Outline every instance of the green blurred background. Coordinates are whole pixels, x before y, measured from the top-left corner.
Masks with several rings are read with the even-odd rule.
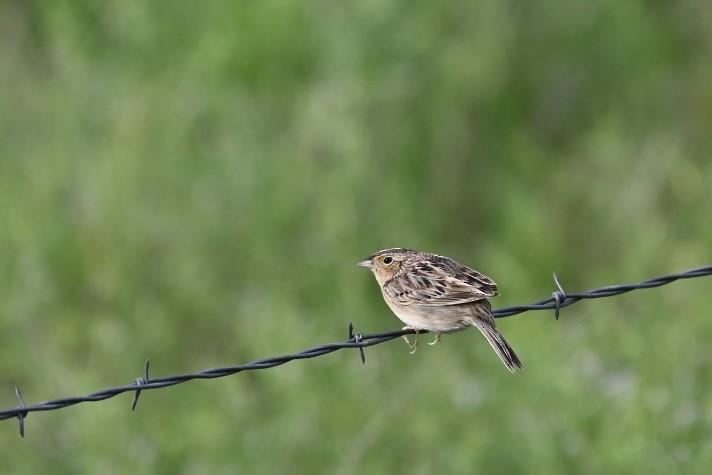
[[[594,1],[306,2],[30,1],[0,1],[0,408],[17,406],[12,387],[21,386],[28,404],[133,382],[148,357],[155,376],[241,363],[345,339],[349,321],[364,333],[401,328],[383,302],[372,275],[355,264],[377,249],[401,245],[445,254],[495,277],[502,291],[494,307],[530,303],[552,294],[554,270],[571,291],[640,280],[711,263],[712,239],[712,9],[709,2]],[[16,420],[0,422],[0,473],[36,473],[519,473],[523,474],[704,473],[712,466],[712,280],[698,279],[567,307],[558,323],[551,312],[529,313],[497,321],[527,369],[510,375],[477,331],[459,333],[412,356],[399,340],[369,349],[364,367],[354,350],[218,380],[197,382],[143,394],[135,414],[130,411],[131,395],[28,416],[26,438],[18,437]]]

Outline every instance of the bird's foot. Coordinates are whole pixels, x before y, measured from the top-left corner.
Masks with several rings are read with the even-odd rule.
[[[413,354],[417,351],[418,345],[419,330],[418,330],[413,327],[409,326],[405,326],[402,330],[414,330],[416,331],[415,335],[415,339],[412,345],[408,339],[408,335],[402,335],[404,340],[412,350],[409,354]]]
[[[432,346],[436,344],[441,341],[441,339],[442,333],[438,332],[436,335],[436,337],[433,341],[428,343],[428,345]]]

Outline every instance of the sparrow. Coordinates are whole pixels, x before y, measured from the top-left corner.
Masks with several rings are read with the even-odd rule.
[[[515,352],[496,328],[490,303],[487,299],[498,295],[496,283],[490,278],[445,256],[403,248],[392,248],[379,251],[357,264],[373,272],[382,292],[384,300],[396,316],[407,325],[403,329],[416,330],[415,342],[411,344],[406,335],[402,336],[414,354],[417,349],[419,331],[436,332],[435,340],[428,344],[433,345],[440,341],[443,333],[455,332],[475,326],[484,336],[507,368],[513,372],[524,367]]]

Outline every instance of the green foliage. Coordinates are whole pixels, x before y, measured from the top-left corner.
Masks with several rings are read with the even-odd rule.
[[[14,407],[13,386],[18,383],[29,403],[132,382],[149,356],[155,376],[253,360],[345,338],[349,321],[364,333],[401,327],[383,303],[372,276],[355,264],[380,247],[405,246],[443,253],[494,276],[503,292],[495,307],[536,301],[553,292],[552,270],[570,291],[632,281],[710,263],[712,232],[712,21],[699,2],[360,2],[350,6],[328,2],[121,2],[8,0],[0,8],[0,407]],[[712,341],[710,280],[701,279],[566,308],[557,323],[550,313],[530,313],[499,321],[499,326],[525,363],[525,372],[509,375],[476,331],[445,337],[442,344],[411,355],[397,342],[369,349],[365,368],[353,351],[268,370],[146,393],[132,415],[129,396],[27,417],[27,438],[19,439],[14,421],[0,423],[0,473],[546,473],[706,473],[712,463]]]

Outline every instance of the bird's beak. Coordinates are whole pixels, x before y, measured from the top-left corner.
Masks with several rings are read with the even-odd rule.
[[[373,269],[373,264],[372,260],[368,259],[365,260],[358,263],[358,266],[364,267],[369,269]]]

